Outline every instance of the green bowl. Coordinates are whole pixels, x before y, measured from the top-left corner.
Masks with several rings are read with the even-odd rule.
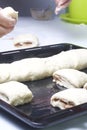
[[[78,19],[82,19],[87,20],[87,0],[72,0],[68,8],[69,14],[71,18]]]

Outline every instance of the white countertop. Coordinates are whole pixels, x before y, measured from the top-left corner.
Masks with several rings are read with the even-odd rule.
[[[18,48],[14,47],[13,42],[11,39],[16,37],[17,36],[21,34],[25,34],[28,33],[36,35],[39,39],[40,45],[56,44],[59,43],[72,43],[77,45],[84,46],[86,47],[87,45],[87,25],[81,24],[80,25],[74,24],[70,24],[60,20],[58,17],[56,17],[52,20],[48,21],[39,21],[35,20],[30,17],[31,18],[22,17],[21,19],[20,17],[15,28],[12,32],[0,39],[0,51],[5,51],[17,49]]]
[[[39,39],[40,46],[43,45],[43,46],[45,45],[61,43],[70,43],[78,45],[85,47],[87,47],[87,25],[81,24],[79,25],[67,23],[63,21],[62,21],[57,17],[50,21],[37,21],[31,18],[26,18],[21,17],[23,18],[19,18],[18,22],[14,30],[9,34],[0,39],[0,52],[5,51],[13,50],[18,49],[14,47],[13,43],[14,42],[10,39],[16,37],[17,35],[22,34],[28,33],[35,34]],[[2,110],[0,110],[0,130],[7,130],[5,129],[12,130],[32,130],[34,129],[30,127],[25,124],[17,119],[15,122],[15,118],[11,116],[11,115],[6,112]],[[80,130],[87,130],[87,115],[83,115],[83,116],[73,119],[57,125],[53,126],[49,128],[45,128],[44,130]]]

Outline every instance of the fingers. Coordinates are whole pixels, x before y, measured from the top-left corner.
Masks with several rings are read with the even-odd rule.
[[[7,34],[13,30],[15,26],[16,22],[13,18],[13,20],[10,20],[6,18],[2,17],[0,17],[0,37],[1,37]]]
[[[0,37],[1,37],[7,34],[12,31],[14,27],[6,28],[0,25]]]
[[[0,17],[0,37],[1,37],[7,34],[13,30],[17,21],[14,19],[9,19],[4,17]]]
[[[71,0],[55,0],[56,6],[55,13],[58,14],[60,10],[64,9],[65,8],[70,4]]]
[[[4,13],[3,15],[2,10],[4,9],[0,8],[0,37],[1,37],[7,34],[13,30],[14,29],[16,22],[17,24],[17,19],[12,19],[14,18],[4,16]]]
[[[0,13],[0,25],[1,25],[7,28],[14,27],[17,21],[16,19],[8,18],[3,16],[1,12]]]

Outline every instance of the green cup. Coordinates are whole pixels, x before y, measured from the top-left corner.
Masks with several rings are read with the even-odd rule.
[[[76,19],[87,20],[87,0],[72,0],[70,4],[68,9],[69,13],[69,17],[73,19]]]

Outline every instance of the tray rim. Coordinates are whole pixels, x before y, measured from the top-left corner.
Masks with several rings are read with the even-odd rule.
[[[72,46],[79,48],[87,48],[85,47],[84,47],[70,43],[57,43],[59,44],[54,44],[42,46],[35,47],[22,49],[12,50],[8,51],[4,51],[0,52],[0,55],[4,55],[7,54],[5,55],[9,54],[13,54],[17,53],[28,52],[29,50],[29,52],[33,51],[42,50],[43,49],[44,50],[53,48],[63,45],[67,46],[65,45],[70,46],[71,46],[72,49]]]
[[[49,116],[47,119],[45,118],[46,119],[45,122],[39,123],[41,122],[36,122],[32,121],[29,119],[28,119],[26,115],[22,115],[24,114],[15,107],[8,104],[0,99],[0,105],[1,109],[5,110],[7,112],[11,115],[12,115],[21,121],[30,126],[34,128],[45,128],[56,124],[63,123],[65,121],[69,120],[70,118],[70,120],[76,117],[83,116],[81,115],[87,114],[87,103],[85,103],[81,105],[76,106],[72,108],[66,109],[62,111],[60,110],[62,113],[63,111],[63,115],[64,113],[66,117],[64,117],[64,118],[59,120],[55,120],[51,122],[49,121],[49,123],[46,122],[51,119],[51,118],[57,118],[59,113],[59,111],[55,113],[56,114],[51,114],[50,116],[52,117],[50,118]],[[83,110],[80,112],[81,111],[78,112],[77,110]],[[69,114],[71,115],[67,117],[67,114]]]

